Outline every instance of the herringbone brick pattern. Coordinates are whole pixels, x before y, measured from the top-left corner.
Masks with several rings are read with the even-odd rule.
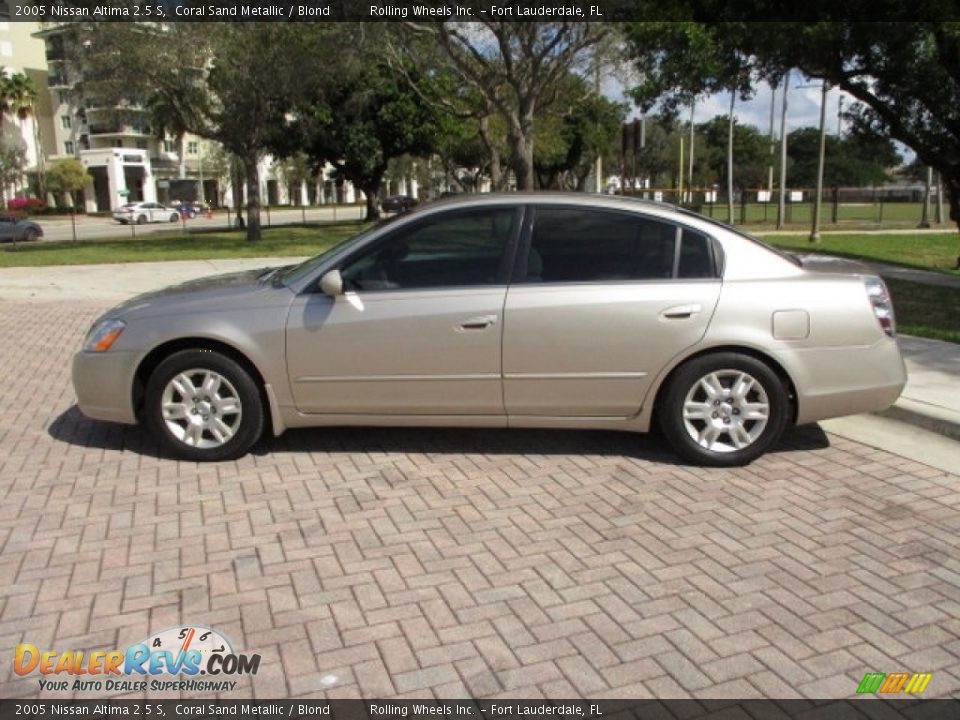
[[[948,695],[960,689],[960,477],[810,429],[797,430],[776,452],[741,470],[703,470],[676,465],[655,439],[614,433],[435,430],[317,430],[292,432],[240,461],[202,466],[161,459],[140,430],[88,421],[73,407],[68,361],[98,306],[3,302],[0,313],[0,697],[39,696],[36,678],[20,679],[12,673],[13,647],[23,641],[55,649],[120,649],[166,627],[193,622],[219,628],[243,651],[263,654],[260,675],[242,680],[230,697],[351,696],[832,697],[850,695],[865,671],[934,671],[928,694]]]

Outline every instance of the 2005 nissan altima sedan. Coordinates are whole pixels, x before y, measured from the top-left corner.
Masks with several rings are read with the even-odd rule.
[[[127,423],[142,422],[171,454],[190,460],[222,460],[243,455],[265,431],[278,435],[291,427],[361,425],[599,428],[645,432],[655,421],[680,456],[696,464],[726,466],[748,463],[773,445],[788,425],[885,408],[894,402],[905,384],[905,370],[896,340],[892,304],[883,282],[862,265],[821,258],[795,258],[706,218],[668,206],[617,197],[555,194],[510,194],[441,201],[367,232],[299,265],[211,277],[142,295],[109,311],[94,323],[73,363],[73,379],[80,409],[91,418]]]

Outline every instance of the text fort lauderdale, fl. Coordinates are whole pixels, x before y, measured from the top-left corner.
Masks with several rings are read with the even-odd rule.
[[[455,5],[434,6],[418,5],[403,6],[391,5],[370,5],[369,15],[374,18],[436,17],[469,16],[482,19],[492,17],[527,18],[562,17],[602,17],[600,6],[592,4],[588,10],[576,5],[562,6],[533,5],[529,6],[515,5],[492,5],[485,9]]]

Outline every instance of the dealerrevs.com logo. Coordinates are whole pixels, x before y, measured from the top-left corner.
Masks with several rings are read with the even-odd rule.
[[[40,690],[61,691],[98,691],[125,692],[146,690],[193,691],[228,691],[236,688],[237,682],[226,678],[258,673],[261,656],[236,653],[230,641],[220,632],[203,626],[186,626],[166,629],[130,646],[125,650],[97,651],[69,650],[65,651],[41,650],[35,645],[28,643],[19,644],[15,649],[14,670],[19,677],[39,673]],[[217,679],[200,679],[196,676],[213,676]],[[189,679],[169,679],[186,675]]]

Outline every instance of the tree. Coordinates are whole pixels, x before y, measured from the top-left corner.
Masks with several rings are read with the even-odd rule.
[[[841,17],[871,17],[871,22],[836,20],[825,22],[760,22],[781,12],[781,6],[769,0],[757,0],[745,12],[743,3],[737,8],[741,19],[759,22],[703,23],[707,27],[718,27],[726,49],[751,58],[755,71],[766,77],[776,77],[795,67],[809,77],[822,79],[855,97],[862,104],[858,114],[858,122],[905,144],[915,152],[922,162],[939,172],[950,203],[950,217],[960,228],[960,129],[956,110],[960,103],[960,29],[952,3],[926,4],[920,12],[915,6],[892,0],[847,0]],[[721,0],[699,0],[696,14],[706,17],[729,18],[729,4]],[[804,13],[814,17],[837,17],[835,3],[819,0],[808,1]]]
[[[580,77],[571,74],[558,85],[556,100],[550,105],[543,107],[535,138],[534,165],[540,188],[584,190],[586,179],[593,170],[596,157],[605,154],[619,134],[628,107],[600,96]]]
[[[567,73],[576,72],[589,55],[589,50],[608,34],[608,27],[602,23],[576,22],[506,22],[485,21],[467,23],[449,22],[427,23],[405,23],[406,28],[418,36],[432,38],[443,52],[447,67],[467,86],[486,100],[488,108],[500,114],[506,120],[512,167],[520,190],[534,189],[534,145],[536,118],[541,105],[548,104],[557,82]],[[412,63],[423,63],[416,53],[417,43],[402,42],[398,49]]]
[[[675,113],[679,105],[692,103],[699,95],[724,91],[730,92],[730,110],[728,115],[726,169],[720,174],[726,178],[727,192],[728,222],[733,222],[733,207],[735,126],[734,117],[735,102],[738,95],[745,101],[753,95],[749,58],[735,42],[731,43],[730,24],[712,24],[692,22],[639,22],[627,24],[626,35],[643,82],[631,91],[645,113],[659,99],[665,112]]]
[[[734,122],[733,131],[733,155],[737,159],[736,168],[732,177],[728,177],[728,163],[730,130],[728,116],[718,115],[698,128],[703,137],[701,154],[712,173],[723,184],[743,190],[763,186],[766,180],[768,156],[768,139],[755,127]]]
[[[24,73],[6,74],[0,71],[0,154],[2,154],[2,178],[0,178],[0,202],[5,206],[7,186],[17,183],[21,178],[27,162],[26,151],[19,137],[14,137],[15,133],[7,133],[3,123],[9,115],[23,121],[33,113],[37,98],[36,89],[31,79]]]
[[[893,144],[888,138],[853,133],[842,138],[827,135],[824,168],[824,186],[829,187],[854,186],[860,187],[881,184],[890,179],[890,171],[901,163],[901,158]],[[805,127],[792,131],[788,136],[788,156],[790,163],[789,174],[795,187],[813,187],[816,183],[819,160],[819,128]]]
[[[8,114],[22,121],[26,119],[32,115],[37,101],[37,91],[31,79],[24,73],[5,74],[0,71],[0,138],[3,138],[3,124]]]
[[[83,26],[88,38],[79,44],[90,49],[83,54],[85,78],[97,78],[94,91],[99,99],[116,105],[131,104],[153,109],[153,120],[174,133],[184,130],[219,143],[239,161],[246,186],[247,212],[246,232],[248,242],[260,239],[260,182],[259,165],[274,134],[281,130],[298,94],[310,87],[315,74],[304,74],[302,69],[316,64],[332,50],[322,41],[328,29],[322,25],[263,23],[94,23]],[[131,88],[137,88],[137,97],[130,100]]]
[[[6,206],[6,187],[17,184],[22,179],[27,159],[26,149],[22,143],[0,142],[0,203],[5,210]]]
[[[402,77],[385,62],[353,62],[347,61],[326,74],[323,83],[315,89],[313,96],[296,108],[292,119],[273,137],[270,148],[279,155],[288,156],[301,147],[317,167],[330,162],[338,177],[350,181],[366,196],[366,218],[370,221],[379,217],[378,193],[390,160],[407,154],[422,155],[432,152],[442,131],[443,118],[431,107],[423,102]]]
[[[64,159],[52,163],[48,169],[46,180],[48,190],[54,194],[70,194],[71,207],[75,205],[74,194],[83,190],[92,183],[92,179],[81,162],[75,159]]]

